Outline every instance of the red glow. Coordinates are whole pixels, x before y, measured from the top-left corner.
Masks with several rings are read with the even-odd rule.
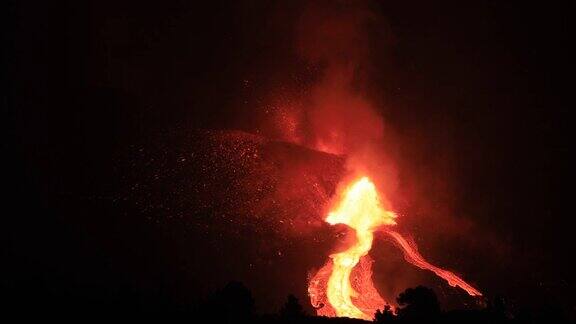
[[[406,261],[422,269],[429,270],[433,272],[440,277],[447,281],[450,286],[455,287],[459,287],[467,292],[470,296],[479,296],[483,295],[479,291],[451,272],[437,267],[427,262],[418,251],[415,243],[409,242],[398,233],[393,231],[388,230],[386,233],[395,240],[395,241],[402,250],[404,254]]]
[[[370,320],[377,309],[383,309],[386,303],[374,286],[372,279],[371,260],[368,254],[372,246],[374,231],[385,226],[391,226],[396,224],[396,214],[388,209],[381,199],[376,187],[369,178],[363,177],[346,186],[340,198],[325,220],[330,224],[345,224],[355,230],[356,238],[355,242],[344,251],[330,255],[330,259],[310,280],[308,290],[311,300],[312,306],[317,309],[317,314],[323,316],[340,316]],[[430,270],[454,287],[460,287],[472,296],[481,296],[480,292],[451,272],[437,267],[429,263],[419,254],[415,245],[410,243],[397,232],[386,229],[386,233],[391,236],[404,253],[407,261],[422,269]]]

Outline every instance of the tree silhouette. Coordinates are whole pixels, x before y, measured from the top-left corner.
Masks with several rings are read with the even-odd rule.
[[[282,318],[292,320],[301,318],[306,315],[303,309],[298,300],[294,295],[290,294],[287,299],[286,303],[285,303],[280,310],[280,315]]]
[[[435,293],[429,288],[423,286],[419,286],[415,288],[410,288],[401,293],[397,299],[398,304],[402,307],[398,311],[398,317],[410,321],[431,321],[438,318],[440,314],[440,307]]]
[[[376,312],[374,316],[374,322],[377,323],[392,323],[395,319],[395,317],[391,309],[391,305],[385,305],[384,309],[382,312],[379,308]]]

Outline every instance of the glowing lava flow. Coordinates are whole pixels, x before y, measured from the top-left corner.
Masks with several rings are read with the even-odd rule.
[[[410,263],[422,269],[430,270],[431,271],[448,282],[451,287],[459,287],[466,291],[470,296],[481,296],[482,294],[463,280],[451,272],[437,267],[427,262],[419,253],[415,244],[409,242],[398,233],[393,231],[387,231],[388,234],[396,241],[403,251],[406,260]]]
[[[386,210],[381,201],[375,186],[367,177],[363,177],[347,187],[344,192],[342,198],[333,210],[327,216],[326,221],[330,224],[345,224],[355,230],[356,240],[354,244],[345,251],[330,255],[331,259],[311,278],[308,289],[312,304],[317,310],[317,314],[321,316],[358,318],[371,320],[377,309],[383,309],[386,303],[378,293],[373,284],[371,277],[371,267],[372,261],[368,255],[372,245],[374,230],[383,225],[396,225],[394,212]],[[409,243],[398,233],[391,231],[386,231],[404,251],[406,260],[420,268],[430,270],[447,281],[452,286],[459,286],[473,296],[479,296],[482,294],[451,272],[436,267],[427,262],[417,251],[416,247]]]
[[[311,297],[313,306],[320,307],[318,315],[371,319],[371,315],[375,312],[377,308],[383,306],[384,302],[374,288],[370,277],[360,274],[362,280],[355,280],[361,284],[369,285],[360,290],[374,291],[371,300],[364,300],[364,310],[359,309],[352,301],[352,297],[363,297],[363,294],[352,287],[350,278],[353,269],[368,252],[371,248],[373,240],[373,234],[376,228],[382,225],[392,225],[396,216],[393,212],[387,211],[382,207],[374,184],[368,178],[363,177],[348,188],[344,193],[343,198],[332,212],[331,211],[325,221],[331,224],[346,224],[356,231],[356,243],[345,251],[331,255],[332,262],[329,261],[327,265],[321,269],[311,281],[309,288],[309,293]],[[321,290],[327,274],[329,277],[326,284],[326,298],[332,309],[323,311],[322,307],[326,307],[326,302]]]

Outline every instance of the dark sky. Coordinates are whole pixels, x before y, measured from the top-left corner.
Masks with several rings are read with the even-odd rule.
[[[14,305],[35,305],[54,309],[103,303],[108,307],[139,307],[150,304],[186,304],[233,279],[248,278],[264,311],[272,311],[291,289],[307,302],[304,281],[279,285],[278,292],[258,284],[259,272],[248,274],[244,269],[250,262],[250,230],[233,234],[198,230],[195,214],[187,215],[172,180],[202,185],[203,178],[192,171],[185,180],[165,172],[180,155],[204,152],[196,129],[220,130],[235,129],[267,136],[265,122],[266,100],[279,89],[305,87],[311,73],[294,51],[294,25],[306,7],[303,2],[240,1],[201,3],[169,0],[153,3],[146,1],[10,1],[4,44],[8,89],[3,100],[9,108],[4,127],[3,162],[5,193],[2,232],[2,298]],[[379,113],[396,131],[399,143],[398,163],[433,183],[435,174],[449,175],[447,194],[451,211],[460,222],[475,224],[466,233],[474,238],[439,238],[429,233],[435,221],[409,221],[419,235],[435,240],[429,253],[466,273],[487,295],[504,294],[523,304],[548,301],[574,306],[573,226],[569,153],[569,55],[568,4],[520,1],[376,1],[368,7],[381,18],[386,32],[373,31],[374,49],[371,53],[373,81],[369,89],[382,107]],[[281,276],[297,258],[297,244],[288,250],[288,260],[269,259],[268,280]],[[232,265],[229,255],[215,261],[216,269],[196,263],[202,258],[217,258],[230,246],[241,244],[246,252]],[[135,184],[148,184],[158,174],[165,179],[161,187],[131,191]],[[184,213],[172,222],[153,214],[166,209]],[[457,245],[443,255],[437,251],[444,244]],[[307,253],[306,260],[325,258]],[[159,196],[159,192],[175,193],[168,198]],[[216,217],[220,209],[203,217]],[[142,209],[143,200],[153,207]]]

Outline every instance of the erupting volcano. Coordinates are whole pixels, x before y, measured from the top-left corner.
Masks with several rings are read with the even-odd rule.
[[[308,290],[312,305],[316,308],[318,315],[332,317],[336,316],[366,319],[370,320],[377,309],[383,309],[386,303],[376,290],[371,278],[371,260],[368,254],[372,246],[375,230],[382,230],[391,237],[404,254],[407,261],[420,268],[430,270],[454,287],[458,286],[472,296],[481,296],[480,292],[451,272],[437,267],[427,262],[418,252],[414,243],[410,243],[398,233],[390,230],[384,226],[396,225],[396,214],[388,209],[381,199],[374,183],[367,177],[361,177],[347,186],[343,192],[342,196],[324,221],[332,225],[344,224],[355,230],[356,239],[354,243],[344,251],[330,255],[330,259],[310,280]]]

